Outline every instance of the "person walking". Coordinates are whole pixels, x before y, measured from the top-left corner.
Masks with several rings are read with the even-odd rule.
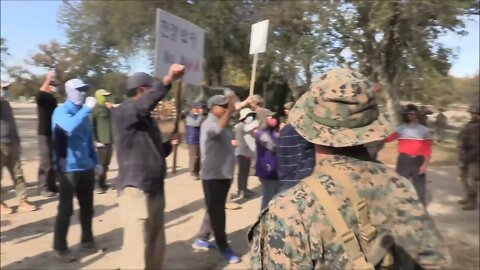
[[[95,92],[95,96],[97,103],[91,114],[91,118],[95,143],[100,164],[102,165],[103,169],[102,173],[96,178],[97,188],[97,194],[105,194],[109,187],[106,181],[107,174],[111,160],[113,149],[112,120],[111,109],[112,111],[112,106],[108,99],[111,93],[104,89],[100,89]]]
[[[92,227],[92,223],[94,210],[93,195],[95,176],[101,174],[103,169],[98,160],[94,145],[94,138],[89,117],[96,103],[95,97],[88,97],[89,86],[79,79],[71,79],[65,83],[65,88],[67,99],[62,106],[58,106],[54,111],[52,117],[52,133],[55,168],[59,181],[59,199],[58,210],[55,222],[53,248],[58,259],[64,262],[72,262],[76,260],[68,248],[67,235],[70,224],[70,219],[73,213],[73,199],[76,195],[80,207],[79,216],[81,228],[81,249],[88,252],[97,252]]]
[[[0,106],[0,150],[1,156],[0,160],[1,164],[0,169],[0,180],[4,180],[2,173],[4,166],[10,174],[15,187],[16,196],[19,202],[18,205],[18,211],[34,211],[38,208],[28,201],[26,185],[21,163],[21,146],[17,128],[12,108],[9,102],[6,98],[8,95],[8,88],[10,84],[2,81],[1,83]],[[11,208],[0,198],[1,215],[14,213],[12,208]]]
[[[116,183],[123,229],[123,239],[121,269],[162,269],[165,250],[165,236],[164,217],[165,201],[164,182],[167,167],[165,158],[169,155],[172,149],[172,144],[178,144],[178,134],[172,134],[169,141],[163,142],[160,130],[150,114],[156,106],[169,92],[172,82],[182,77],[185,70],[184,66],[172,63],[167,74],[161,79],[155,78],[143,72],[137,72],[127,78],[126,91],[127,100],[116,108],[113,115],[114,129],[114,140],[119,168],[119,172]]]
[[[200,126],[204,119],[203,112],[202,108],[200,103],[195,102],[191,104],[191,109],[186,118],[185,123],[185,136],[186,142],[188,146],[189,156],[189,165],[190,175],[197,180],[201,179],[200,178],[199,174],[200,168],[200,145],[199,147],[200,139]]]
[[[55,171],[53,167],[53,157],[52,130],[51,121],[53,112],[57,106],[57,101],[54,96],[57,84],[55,80],[55,72],[48,72],[42,85],[36,95],[35,98],[37,106],[38,122],[38,126],[37,130],[38,134],[38,138],[39,154],[40,158],[38,172],[38,190],[40,194],[45,197],[54,197],[58,191],[55,174]]]
[[[298,100],[290,113],[289,122],[301,136],[314,145],[316,164],[313,174],[278,196],[264,209],[248,234],[250,245],[250,269],[416,269],[434,269],[448,267],[451,260],[447,247],[433,221],[419,200],[412,184],[387,166],[372,159],[363,145],[368,142],[385,139],[392,131],[387,117],[380,113],[368,79],[358,72],[344,68],[334,68],[314,79],[309,91]]]
[[[426,195],[427,191],[426,182],[426,174],[432,150],[432,141],[429,130],[428,128],[418,122],[418,110],[416,106],[412,104],[408,104],[406,107],[407,123],[399,126],[395,128],[395,132],[388,137],[385,141],[390,142],[398,139],[398,144],[397,148],[399,153],[396,168],[398,174],[406,178],[411,180],[418,194],[420,201],[426,206]]]
[[[240,111],[239,122],[234,126],[235,134],[235,153],[237,160],[238,167],[237,186],[237,197],[243,199],[248,198],[254,195],[254,192],[248,189],[248,178],[250,174],[251,162],[256,150],[251,148],[251,144],[246,142],[250,140],[254,140],[252,136],[245,130],[246,125],[250,124],[254,121],[256,113],[249,108],[245,108]]]
[[[269,202],[278,191],[279,182],[278,177],[278,165],[276,153],[276,150],[278,142],[278,135],[277,128],[278,120],[272,117],[276,114],[267,109],[264,115],[258,119],[259,125],[258,129],[254,132],[256,144],[256,154],[257,154],[255,167],[256,171],[256,176],[260,179],[262,187],[262,193],[261,209],[265,208]]]
[[[212,231],[215,238],[216,246],[222,256],[231,264],[238,263],[240,259],[231,248],[227,242],[227,238],[225,230],[226,222],[225,206],[230,186],[232,182],[235,162],[235,153],[232,145],[233,133],[228,123],[235,109],[236,95],[231,95],[227,97],[221,95],[216,95],[208,99],[209,115],[202,124],[201,129],[200,141],[201,157],[201,171],[202,185],[204,193],[206,206],[206,212],[198,235],[192,246],[195,250],[209,250],[216,247],[209,241]]]
[[[436,117],[435,124],[435,133],[437,138],[437,142],[440,143],[444,141],[445,137],[446,130],[448,125],[448,122],[447,118],[444,113],[444,109],[440,107],[439,112]]]
[[[458,202],[463,205],[462,210],[469,211],[474,210],[478,208],[478,204],[477,200],[478,196],[480,181],[479,165],[480,157],[480,107],[478,103],[470,105],[469,110],[468,110],[471,116],[471,120],[463,127],[459,134],[458,139],[459,158],[461,166],[461,176],[460,178],[465,190],[465,198]]]

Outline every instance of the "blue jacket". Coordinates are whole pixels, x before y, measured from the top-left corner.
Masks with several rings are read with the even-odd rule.
[[[71,173],[72,172],[80,172],[92,169],[98,164],[98,160],[94,145],[94,139],[91,125],[89,120],[89,116],[91,109],[85,106],[78,106],[67,100],[62,106],[58,106],[54,111],[52,117],[52,136],[54,148],[54,155],[55,169],[59,172]]]
[[[186,135],[185,133],[186,139],[186,143],[192,145],[196,145],[200,143],[200,128],[202,121],[203,123],[204,117],[201,115],[194,115],[191,113],[189,113],[186,118]]]

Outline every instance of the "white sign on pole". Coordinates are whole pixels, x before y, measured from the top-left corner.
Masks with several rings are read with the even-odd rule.
[[[251,30],[250,50],[249,54],[255,54],[262,53],[266,51],[266,47],[268,34],[269,20],[266,20],[259,22],[252,25]]]
[[[161,78],[166,75],[171,64],[176,63],[184,65],[186,68],[183,78],[183,82],[194,85],[201,85],[201,81],[203,76],[204,48],[204,30],[198,26],[184,19],[157,8],[156,24],[155,57],[155,76]]]

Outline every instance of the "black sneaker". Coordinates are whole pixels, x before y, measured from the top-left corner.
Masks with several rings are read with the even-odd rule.
[[[60,261],[60,262],[67,263],[71,263],[76,261],[77,260],[75,256],[68,250],[64,251],[54,251],[56,259]]]
[[[80,251],[90,253],[96,253],[100,251],[97,246],[95,242],[84,242],[86,243],[81,243],[80,247]]]

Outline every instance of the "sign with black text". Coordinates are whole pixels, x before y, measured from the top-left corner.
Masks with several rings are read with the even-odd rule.
[[[185,74],[182,79],[184,83],[195,85],[201,85],[203,74],[204,50],[204,30],[198,26],[184,19],[157,8],[156,25],[155,56],[155,76],[160,78],[167,74],[171,64],[176,63],[181,64],[185,66]]]

